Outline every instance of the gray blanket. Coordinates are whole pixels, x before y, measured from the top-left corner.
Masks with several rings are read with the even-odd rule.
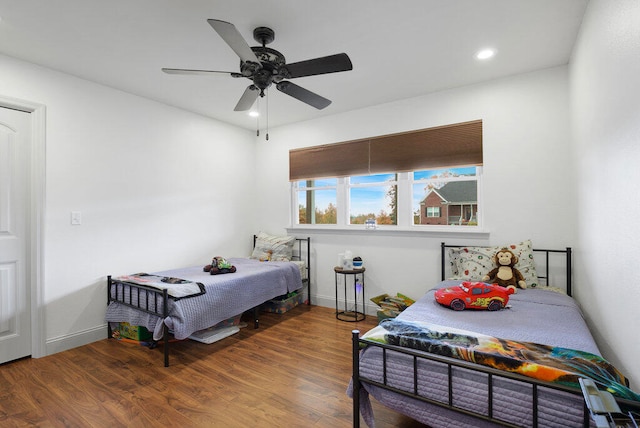
[[[223,275],[211,275],[203,271],[202,266],[169,270],[153,273],[156,275],[181,278],[204,284],[207,293],[202,295],[169,302],[169,316],[164,319],[113,302],[107,307],[106,322],[128,322],[133,325],[142,325],[154,332],[154,340],[162,338],[163,322],[172,330],[176,339],[185,339],[196,331],[204,329],[251,309],[273,298],[301,288],[302,284],[299,266],[292,262],[261,262],[251,259],[233,258],[227,260],[236,267],[237,272]]]

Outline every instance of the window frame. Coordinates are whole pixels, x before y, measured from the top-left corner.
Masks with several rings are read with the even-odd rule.
[[[291,182],[291,197],[292,203],[291,210],[292,220],[290,224],[300,226],[334,226],[340,223],[339,200],[340,200],[339,191],[339,182],[344,179],[340,178],[330,177],[328,178],[314,179],[300,180],[295,182]],[[335,188],[336,192],[336,208],[337,214],[336,224],[328,223],[327,224],[321,223],[319,224],[315,223],[299,223],[299,208],[300,202],[298,196],[300,192],[323,190],[330,190]],[[301,180],[306,182],[311,181],[327,180],[325,179],[336,179],[336,185],[329,184],[300,187],[297,185]],[[314,204],[312,217],[315,213],[315,206]]]
[[[345,177],[345,189],[347,198],[346,211],[346,216],[345,220],[346,224],[359,226],[360,225],[365,225],[365,223],[351,223],[351,189],[357,189],[379,187],[388,187],[395,186],[397,195],[399,181],[398,177],[401,173],[387,173],[385,174],[357,175]],[[396,175],[395,179],[390,181],[375,181],[359,183],[352,183],[352,177],[368,177],[379,176],[387,175]],[[396,224],[391,226],[397,226],[398,220],[396,217]]]
[[[476,170],[476,176],[464,177],[465,181],[472,177],[477,184],[477,225],[436,225],[414,224],[413,195],[413,187],[417,180],[413,181],[413,172],[392,172],[397,175],[397,225],[377,225],[375,230],[393,232],[447,232],[471,234],[484,234],[483,217],[482,166],[474,166]],[[299,224],[298,219],[298,192],[303,189],[298,187],[298,182],[308,180],[290,181],[291,216],[290,230],[304,229],[317,230],[339,230],[343,231],[352,230],[365,230],[365,224],[350,224],[349,177],[330,177],[337,179],[336,205],[337,217],[337,224]],[[325,187],[314,187],[308,187],[309,190],[324,189]],[[444,180],[449,181],[460,180],[458,178]],[[446,168],[432,168],[435,169],[448,169]],[[461,168],[457,166],[450,169]],[[379,186],[380,182],[374,185]]]

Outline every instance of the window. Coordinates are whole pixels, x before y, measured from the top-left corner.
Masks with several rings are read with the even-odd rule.
[[[348,178],[349,200],[349,224],[364,224],[367,219],[375,219],[377,225],[397,225],[397,174],[379,174],[377,175],[357,176]]]
[[[482,158],[482,120],[332,144],[289,150],[292,211],[293,224],[333,225],[339,227],[368,226],[373,219],[378,226],[398,229],[463,226],[479,226],[481,201],[480,185]]]
[[[414,225],[438,225],[461,226],[478,226],[478,187],[477,183],[478,167],[456,168],[413,172],[413,183],[412,187],[414,220]]]
[[[428,206],[427,208],[426,206],[426,211],[425,216],[428,217],[440,217],[440,207]]]
[[[331,179],[307,180],[303,180],[296,183],[297,195],[296,200],[298,208],[298,224],[337,224],[337,213],[336,209],[337,203],[337,178],[329,178]]]
[[[478,226],[480,201],[478,191],[481,174],[481,167],[464,167],[399,173],[368,175],[317,180],[300,180],[292,183],[293,204],[298,207],[298,224],[335,225],[339,226],[364,225],[367,220],[374,219],[377,227],[391,227],[395,226],[425,228],[432,226]]]

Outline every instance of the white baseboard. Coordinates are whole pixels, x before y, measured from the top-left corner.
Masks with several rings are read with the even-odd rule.
[[[78,332],[46,340],[46,351],[45,355],[50,355],[84,345],[107,338],[107,325],[105,324]]]

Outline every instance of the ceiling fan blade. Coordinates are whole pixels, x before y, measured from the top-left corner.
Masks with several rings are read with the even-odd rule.
[[[249,85],[245,90],[243,94],[234,109],[234,111],[245,111],[250,110],[257,98],[259,94],[258,88],[254,85]]]
[[[331,101],[293,83],[286,81],[281,81],[276,86],[278,90],[318,109],[323,109],[332,103]]]
[[[213,19],[208,19],[207,21],[213,28],[240,58],[242,61],[259,63],[258,59],[245,40],[233,24],[224,21]]]
[[[188,75],[200,75],[223,74],[228,74],[237,77],[241,77],[243,76],[239,73],[223,71],[204,70],[192,69],[183,69],[165,68],[160,69],[165,73],[169,74]],[[234,75],[239,75],[235,76]]]
[[[323,57],[289,64],[285,65],[289,73],[289,78],[294,78],[345,71],[353,70],[353,67],[350,59],[346,53],[342,53]]]

